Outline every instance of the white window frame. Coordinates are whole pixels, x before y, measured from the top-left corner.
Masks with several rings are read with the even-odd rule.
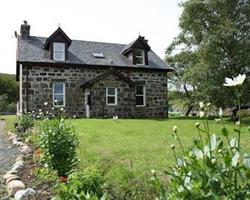
[[[106,104],[109,105],[117,105],[117,88],[113,87],[107,87],[106,90]],[[108,89],[110,88],[115,89],[115,94],[113,95],[109,95],[108,93]],[[108,97],[115,97],[115,103],[108,103]]]
[[[54,82],[53,85],[53,106],[56,107],[65,107],[66,103],[66,98],[65,87],[65,83],[63,82]],[[57,105],[57,103],[55,103],[55,95],[59,95],[63,95],[63,105]],[[57,83],[63,84],[63,93],[57,93],[55,94],[55,84],[59,84]]]
[[[53,45],[53,60],[58,61],[65,61],[65,43],[59,42],[54,42]],[[57,57],[56,58],[56,53],[61,53],[60,56],[61,54],[61,58]],[[55,46],[58,45],[57,47]]]
[[[136,49],[135,52],[135,58],[138,58],[143,60],[143,63],[136,63],[136,65],[145,65],[145,53],[143,49]],[[136,55],[136,51],[141,51],[142,53],[142,55],[140,56]]]
[[[142,86],[143,88],[143,94],[139,94],[139,95],[137,93],[137,85],[135,88],[135,96],[138,97],[136,96],[141,96],[143,97],[143,105],[137,105],[136,103],[136,107],[145,107],[146,105],[146,87],[143,85],[138,85],[138,86]]]

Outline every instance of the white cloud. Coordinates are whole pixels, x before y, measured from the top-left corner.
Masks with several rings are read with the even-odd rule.
[[[9,73],[15,73],[16,51],[16,41],[14,35],[14,31],[20,31],[20,24],[26,19],[31,26],[31,35],[42,36],[48,37],[58,26],[59,22],[62,28],[71,39],[75,39],[106,42],[121,43],[127,44],[136,38],[139,33],[147,38],[151,47],[159,56],[163,58],[165,49],[171,42],[178,33],[178,19],[181,13],[181,9],[177,6],[182,0],[104,0],[22,0],[9,0],[1,3],[0,11],[1,25],[0,38],[1,36],[0,57],[1,63],[0,68],[0,72]]]

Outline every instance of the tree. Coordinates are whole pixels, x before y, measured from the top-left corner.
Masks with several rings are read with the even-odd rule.
[[[236,104],[236,98],[232,89],[223,87],[224,78],[229,77],[236,76],[241,73],[246,73],[250,66],[250,0],[188,0],[181,4],[183,11],[181,16],[179,25],[181,30],[180,34],[175,38],[171,45],[167,48],[166,55],[166,60],[174,67],[175,67],[179,77],[172,77],[176,84],[182,84],[184,88],[189,88],[189,93],[192,93],[193,101],[189,101],[193,104],[201,99],[209,101],[218,106],[228,107]],[[242,89],[243,93],[247,97],[243,99],[243,103],[248,103],[250,99],[250,95],[247,90],[250,85],[248,80]],[[176,50],[178,50],[175,55]]]

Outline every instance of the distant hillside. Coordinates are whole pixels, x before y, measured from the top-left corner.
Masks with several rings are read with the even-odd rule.
[[[16,79],[16,75],[14,74],[10,74],[0,73],[0,77],[4,76],[12,78],[15,80]]]

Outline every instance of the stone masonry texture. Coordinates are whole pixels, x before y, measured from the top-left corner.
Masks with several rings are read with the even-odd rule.
[[[146,91],[146,107],[136,107],[135,98],[135,87],[130,85],[126,82],[113,74],[107,76],[95,83],[89,88],[91,96],[90,117],[95,118],[102,118],[116,116],[123,118],[158,118],[167,117],[167,72],[162,71],[123,69],[119,69],[118,71],[128,77],[133,81],[141,85],[145,85]],[[81,84],[100,75],[109,69],[94,67],[66,67],[40,66],[39,65],[31,67],[23,66],[23,106],[26,111],[36,111],[40,109],[44,109],[44,102],[48,102],[48,107],[53,108],[53,82],[65,82],[66,104],[64,108],[67,115],[71,116],[75,115],[79,117],[86,117],[85,102],[85,89],[80,87]],[[106,105],[106,87],[116,87],[118,91],[118,102],[116,106]]]

